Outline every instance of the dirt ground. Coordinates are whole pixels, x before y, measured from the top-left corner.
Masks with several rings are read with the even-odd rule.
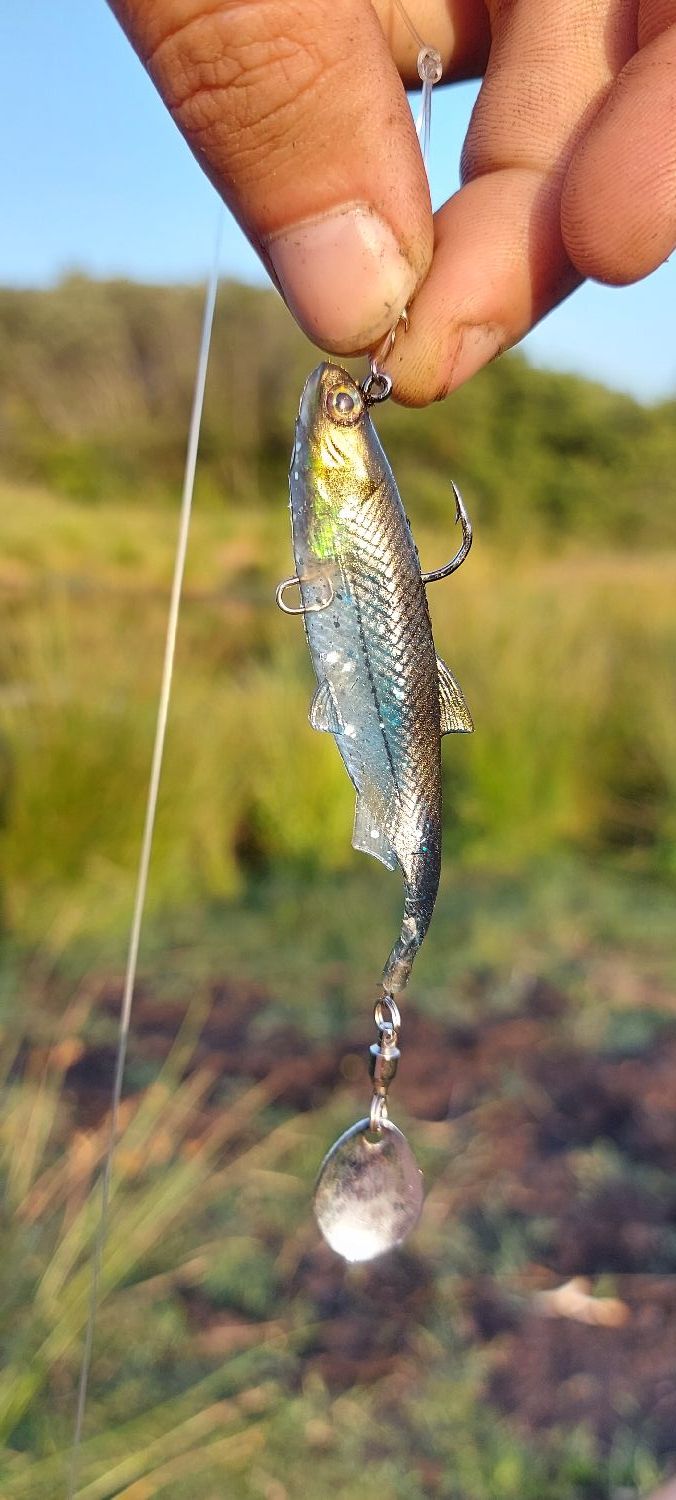
[[[654,1454],[667,1469],[676,1461],[676,1082],[676,1023],[667,1019],[638,1044],[598,1052],[571,1044],[567,997],[547,983],[529,980],[514,1010],[461,1026],[433,1021],[410,1011],[406,1019],[405,1056],[397,1083],[397,1104],[422,1131],[444,1122],[458,1129],[463,1146],[481,1140],[470,1168],[453,1181],[452,1212],[478,1246],[476,1269],[461,1268],[457,1280],[460,1334],[467,1346],[486,1352],[485,1397],[527,1435],[584,1421],[606,1448],[628,1413],[635,1429],[648,1425]],[[303,1357],[335,1392],[386,1376],[407,1379],[418,1326],[434,1321],[437,1265],[414,1240],[387,1262],[387,1276],[373,1265],[356,1276],[337,1275],[335,1257],[314,1239],[304,1244],[289,1269],[288,1296],[301,1295],[316,1331]],[[354,1115],[363,1112],[365,1036],[348,1034],[340,1048],[315,1043],[290,1024],[260,1032],[267,997],[248,987],[216,983],[192,1066],[209,1059],[223,1081],[275,1080],[276,1105],[301,1114],[325,1106],[336,1091],[354,1095]],[[108,1109],[113,1047],[91,1045],[67,1077],[79,1125],[92,1125]],[[132,1057],[150,1066],[165,1057],[179,1022],[176,1008],[141,990],[136,1003]],[[490,1256],[491,1233],[500,1239],[500,1223],[517,1226],[525,1252],[511,1266]],[[185,1292],[195,1324],[206,1330],[226,1314],[211,1308],[197,1292]],[[112,1018],[119,1004],[119,988],[111,982],[100,1003]],[[557,1301],[556,1287],[573,1279],[573,1295]],[[496,1182],[500,1185],[497,1229],[493,1209]],[[544,1226],[533,1239],[531,1225]]]

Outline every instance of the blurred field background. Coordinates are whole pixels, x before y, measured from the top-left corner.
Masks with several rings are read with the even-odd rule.
[[[346,1270],[319,1242],[308,1208],[314,1172],[328,1143],[366,1106],[370,1003],[401,914],[400,882],[350,849],[353,795],[333,743],[306,723],[313,683],[301,625],[274,609],[274,584],[291,571],[286,472],[298,394],[315,357],[273,295],[225,283],[219,296],[168,741],[79,1484],[78,1500],[198,1500],[392,1496],[400,1500],[635,1500],[676,1464],[676,1027],[674,925],[676,866],[676,400],[651,408],[576,378],[533,371],[517,355],[502,359],[444,405],[420,414],[387,408],[378,419],[427,568],[453,552],[451,477],[460,485],[477,531],[471,558],[452,581],[429,590],[438,648],[457,673],[477,722],[474,737],[445,740],[445,875],[434,922],[411,983],[394,1111],[425,1166],[428,1194],[423,1223],[409,1245],[376,1267]],[[50,292],[0,292],[0,764],[4,1213],[0,1489],[3,1500],[46,1500],[64,1491],[97,1203],[91,1191],[104,1150],[123,964],[149,765],[201,304],[200,291],[70,279]]]

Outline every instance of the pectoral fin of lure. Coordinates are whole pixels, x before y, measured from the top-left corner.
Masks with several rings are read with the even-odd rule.
[[[456,505],[456,523],[460,520],[462,531],[462,545],[450,562],[440,569],[422,574],[422,582],[426,585],[445,578],[458,569],[469,553],[472,543],[472,526],[459,490],[452,481]]]
[[[460,686],[447,665],[441,658],[437,657],[437,666],[439,681],[439,692],[441,719],[441,735],[455,732],[471,733],[474,727],[471,715]]]
[[[356,802],[352,844],[355,850],[372,855],[392,871],[399,867],[397,857],[386,835],[378,823],[364,796],[358,796]]]
[[[310,723],[315,730],[336,734],[341,732],[345,727],[342,719],[329,681],[325,679],[317,688],[311,703],[309,714]]]

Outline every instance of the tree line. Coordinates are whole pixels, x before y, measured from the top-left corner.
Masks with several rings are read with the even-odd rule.
[[[676,543],[676,399],[650,406],[577,377],[535,370],[519,355],[510,353],[446,401],[423,412],[408,412],[389,403],[378,415],[378,424],[407,504],[427,521],[449,520],[451,477],[470,498],[472,514],[489,530],[533,540],[575,536],[630,547]],[[180,483],[200,328],[201,288],[153,286],[72,276],[51,290],[0,290],[0,474],[16,482],[41,484],[90,504],[128,497],[138,503],[174,497]],[[204,417],[199,484],[203,504],[274,504],[284,497],[293,426],[303,380],[319,355],[298,331],[276,293],[224,281],[219,292]]]

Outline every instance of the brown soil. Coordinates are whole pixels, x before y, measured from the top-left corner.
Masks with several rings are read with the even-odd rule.
[[[664,1461],[676,1457],[676,1257],[676,1024],[666,1020],[642,1049],[592,1053],[570,1043],[567,996],[540,982],[527,985],[515,1010],[463,1026],[442,1024],[411,1012],[406,1017],[405,1056],[396,1088],[399,1111],[420,1122],[423,1141],[430,1122],[447,1126],[460,1146],[458,1169],[442,1160],[432,1181],[435,1214],[463,1223],[477,1248],[476,1267],[461,1267],[457,1276],[458,1332],[465,1343],[487,1351],[486,1397],[526,1433],[585,1422],[608,1447],[623,1420],[650,1431],[652,1446]],[[288,1269],[288,1295],[301,1295],[314,1331],[305,1350],[304,1367],[314,1366],[334,1391],[386,1376],[395,1382],[415,1379],[419,1330],[438,1316],[438,1265],[413,1244],[376,1266],[349,1272],[309,1233]],[[210,1010],[191,1067],[209,1060],[222,1086],[272,1078],[278,1105],[300,1113],[322,1107],[336,1090],[352,1089],[355,1101],[346,1100],[345,1121],[360,1112],[365,1096],[364,1035],[347,1036],[341,1048],[313,1043],[291,1024],[262,1029],[267,997],[254,989],[222,983],[213,986]],[[573,1277],[609,1275],[623,1313],[611,1327],[545,1314],[537,1292]],[[113,1057],[108,1047],[89,1047],[67,1074],[79,1125],[92,1126],[108,1107]],[[150,1065],[164,1058],[181,1020],[176,1008],[141,991],[135,1010],[133,1061]],[[186,1290],[195,1326],[207,1340],[246,1342],[246,1328]],[[504,1223],[518,1226],[526,1252],[497,1274],[491,1258]],[[100,1003],[113,1015],[119,1006],[119,987],[111,984]]]

